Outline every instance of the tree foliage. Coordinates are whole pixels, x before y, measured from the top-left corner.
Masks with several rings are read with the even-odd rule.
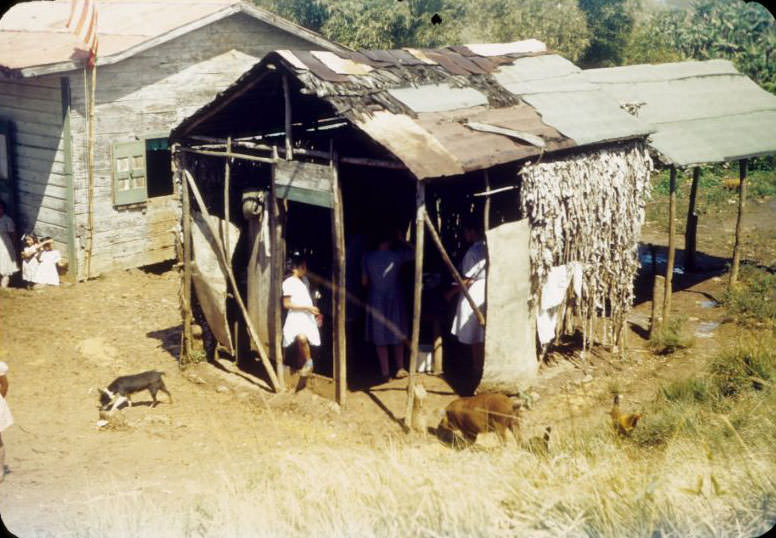
[[[579,6],[585,14],[591,35],[590,44],[581,60],[581,64],[585,67],[603,67],[622,64],[624,52],[628,43],[634,24],[634,16],[632,8],[627,0],[579,0]]]
[[[506,42],[534,38],[544,42],[549,49],[557,51],[573,61],[577,61],[586,50],[590,42],[590,34],[584,13],[578,7],[577,0],[471,0],[467,3],[466,18],[467,24],[461,35],[462,43],[483,42]]]
[[[408,0],[400,2],[396,0],[329,0],[328,5],[329,18],[323,26],[322,31],[328,37],[353,48],[374,48],[385,49],[407,47],[434,47],[457,43],[463,18],[463,3],[450,0]],[[437,13],[442,19],[441,24],[432,24],[432,18]]]
[[[690,0],[689,7],[665,8],[650,0],[254,0],[260,5],[349,47],[385,49],[407,47],[433,47],[479,42],[505,42],[533,38],[544,41],[549,47],[584,67],[666,62],[693,59],[727,58],[733,61],[737,68],[770,91],[776,93],[776,20],[761,4],[736,0]],[[432,24],[432,17],[440,14],[441,24]]]
[[[776,19],[761,5],[755,2],[744,3],[740,0],[694,0],[688,10],[659,10],[634,31],[626,58],[626,63],[638,63],[668,61],[683,59],[706,60],[714,58],[723,58],[731,60],[739,70],[749,76],[767,90],[776,93]]]

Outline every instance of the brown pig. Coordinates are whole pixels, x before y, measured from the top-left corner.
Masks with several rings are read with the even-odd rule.
[[[483,393],[475,396],[460,398],[450,403],[446,408],[442,419],[437,430],[460,431],[468,443],[474,443],[479,433],[491,431],[496,431],[503,444],[507,439],[506,430],[510,429],[516,441],[520,443],[519,433],[518,412],[521,405],[520,401],[515,402],[505,395],[498,393]]]

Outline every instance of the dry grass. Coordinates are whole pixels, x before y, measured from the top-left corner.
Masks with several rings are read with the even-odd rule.
[[[378,446],[324,440],[320,427],[293,416],[283,417],[282,428],[289,438],[282,448],[256,439],[254,454],[245,461],[200,462],[202,476],[183,492],[142,488],[142,493],[110,495],[86,504],[89,513],[56,536],[143,536],[153,529],[153,536],[227,536],[438,537],[563,536],[757,536],[771,527],[776,517],[776,412],[776,392],[767,388],[741,390],[735,398],[724,399],[714,378],[704,377],[663,386],[631,437],[622,439],[612,434],[606,414],[586,424],[563,422],[554,426],[549,455],[543,456],[513,447],[452,450],[430,439],[387,438]],[[107,484],[120,493],[125,484]],[[212,443],[223,443],[215,433]]]

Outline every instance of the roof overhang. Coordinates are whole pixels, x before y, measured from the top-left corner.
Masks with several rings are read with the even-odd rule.
[[[126,34],[105,34],[98,32],[101,53],[97,57],[97,66],[111,65],[238,13],[242,13],[308,41],[318,47],[331,51],[346,51],[351,49],[328,40],[321,35],[255,6],[242,1],[214,3],[210,12],[191,21],[154,36]],[[28,51],[45,50],[47,41],[50,43],[48,49],[55,48],[59,54],[69,59],[61,61],[35,64],[34,54],[30,65],[20,66],[18,64],[0,65],[0,72],[11,78],[26,78],[71,71],[82,68],[88,55],[80,46],[69,32],[51,31],[40,32],[5,30],[0,30],[0,42],[5,38],[4,49],[9,50],[18,49]],[[45,2],[60,4],[64,2]]]
[[[776,96],[766,91],[740,72],[728,60],[710,60],[701,62],[693,61],[654,65],[639,65],[592,69],[584,71],[586,79],[614,97],[623,107],[630,107],[639,118],[651,126],[655,132],[650,136],[649,143],[664,164],[685,167],[735,160],[776,153]]]

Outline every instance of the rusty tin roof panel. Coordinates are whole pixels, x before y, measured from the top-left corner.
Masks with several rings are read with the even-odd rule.
[[[417,122],[427,131],[459,161],[467,172],[488,168],[492,166],[533,157],[541,153],[540,148],[505,136],[472,130],[462,124],[466,121],[484,123],[511,129],[517,129],[540,136],[548,144],[544,151],[554,151],[576,146],[575,142],[561,135],[558,131],[544,123],[534,109],[527,105],[522,104],[502,109],[490,109],[483,107],[451,112],[420,113]]]

